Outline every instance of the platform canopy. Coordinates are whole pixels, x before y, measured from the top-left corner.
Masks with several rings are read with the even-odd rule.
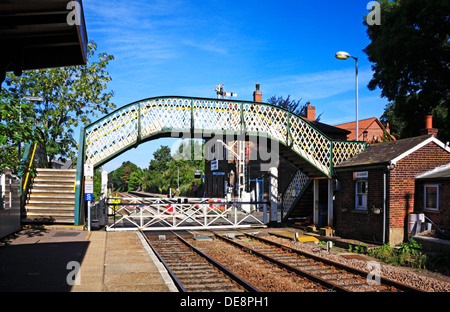
[[[86,64],[87,48],[87,36],[82,4],[81,0],[72,1],[64,0],[1,0],[0,5],[0,83],[4,81],[6,72],[12,71],[18,76],[24,70],[80,65]]]

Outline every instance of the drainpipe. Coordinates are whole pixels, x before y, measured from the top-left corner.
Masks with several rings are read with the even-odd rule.
[[[389,162],[383,175],[383,182],[384,186],[383,191],[383,245],[385,244],[386,240],[386,224],[387,220],[386,219],[387,199],[387,174],[391,171],[396,168],[396,164],[391,162]]]
[[[383,244],[384,246],[386,239],[386,208],[387,190],[386,175],[386,171],[384,171],[383,176],[383,186],[384,184],[383,193],[383,234],[382,238]],[[388,165],[387,170],[389,170],[389,166]]]

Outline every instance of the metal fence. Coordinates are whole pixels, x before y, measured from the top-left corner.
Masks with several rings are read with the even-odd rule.
[[[10,170],[6,168],[4,173],[0,175],[0,193],[1,191],[0,200],[0,238],[8,235],[20,229],[20,219],[21,215],[20,202],[20,179],[12,174]]]
[[[191,201],[169,198],[110,198],[108,202],[110,223],[107,227],[107,231],[124,231],[137,229],[147,231],[186,229],[206,229],[262,227],[267,223],[266,202],[227,202],[218,200],[213,202],[211,199],[200,199]],[[263,206],[261,210],[255,208],[259,206]]]

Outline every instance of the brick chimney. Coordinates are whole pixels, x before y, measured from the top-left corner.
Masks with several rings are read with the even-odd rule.
[[[310,102],[307,102],[306,115],[306,119],[311,121],[315,121],[315,108],[314,106],[310,106]]]
[[[425,129],[421,129],[420,132],[423,135],[429,135],[431,134],[437,137],[438,130],[437,128],[433,128],[433,119],[432,115],[427,115],[425,118]]]
[[[256,102],[262,102],[262,92],[260,90],[260,84],[256,84],[256,91],[253,92],[253,101]]]

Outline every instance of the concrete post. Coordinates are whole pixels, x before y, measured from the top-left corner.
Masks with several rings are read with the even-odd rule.
[[[278,170],[276,167],[272,167],[269,169],[270,179],[269,191],[270,209],[270,226],[276,226],[276,225],[278,221]]]

